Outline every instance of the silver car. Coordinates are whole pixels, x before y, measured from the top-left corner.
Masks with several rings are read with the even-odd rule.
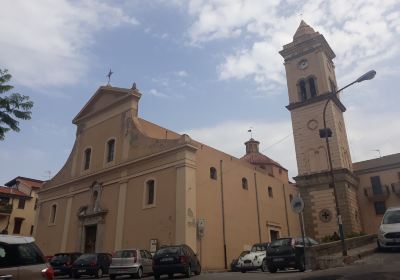
[[[33,280],[54,279],[54,272],[50,265],[46,261],[42,253],[34,242],[34,238],[30,237],[7,235],[0,235],[0,279],[12,280],[27,279]]]
[[[115,252],[112,258],[112,262],[109,268],[109,275],[110,279],[114,279],[118,276],[123,275],[130,275],[130,276],[138,279],[142,278],[143,274],[147,274],[152,273],[152,255],[148,251],[140,249],[123,249]]]
[[[384,215],[379,229],[378,240],[378,248],[382,250],[388,248],[400,248],[400,206],[395,208],[391,208],[387,209]]]

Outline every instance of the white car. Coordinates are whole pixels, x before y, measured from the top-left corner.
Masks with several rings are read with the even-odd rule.
[[[388,248],[400,248],[400,206],[395,208],[391,208],[387,209],[383,217],[379,230],[378,239],[377,241],[378,245],[378,249],[382,250]]]
[[[28,237],[9,235],[4,235],[0,234],[0,279],[11,280],[22,280],[24,279],[35,280],[54,279],[54,272],[50,265],[47,263],[45,258],[39,248],[36,246],[34,238]]]
[[[242,273],[244,273],[247,271],[260,269],[265,272],[266,271],[268,271],[266,260],[266,251],[269,244],[270,243],[259,243],[253,245],[250,252],[249,253],[245,255],[240,257],[238,261],[237,266]]]

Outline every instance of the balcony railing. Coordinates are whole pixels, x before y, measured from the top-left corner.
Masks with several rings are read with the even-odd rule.
[[[389,190],[388,186],[384,185],[386,186],[383,186],[379,189],[373,189],[372,187],[368,187],[364,188],[364,193],[367,198],[372,201],[382,201],[386,200],[389,196],[390,193]]]
[[[400,182],[396,182],[398,183],[393,183],[391,184],[392,190],[392,192],[396,194],[396,195],[400,197]]]
[[[5,205],[0,205],[0,215],[10,215],[12,211],[12,205],[10,204],[3,204]]]

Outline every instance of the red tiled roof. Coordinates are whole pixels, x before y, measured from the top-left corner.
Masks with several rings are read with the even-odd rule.
[[[5,184],[6,186],[10,186],[14,185],[17,181],[23,183],[25,186],[30,187],[36,189],[40,188],[43,185],[44,181],[31,178],[19,176],[10,181]]]
[[[2,186],[0,186],[0,194],[6,194],[12,196],[31,197],[30,196],[16,189]]]
[[[288,170],[285,168],[277,162],[271,159],[267,156],[261,153],[253,152],[254,153],[249,153],[243,156],[241,159],[245,160],[250,163],[256,165],[274,165],[281,168],[285,170]]]

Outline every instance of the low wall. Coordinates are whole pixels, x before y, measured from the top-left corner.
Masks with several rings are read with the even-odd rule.
[[[321,269],[325,268],[324,262],[329,262],[330,267],[343,265],[343,259],[341,255],[342,250],[341,241],[330,242],[306,248],[306,263],[308,264],[308,268],[315,270],[316,269]],[[360,247],[366,245],[371,244],[376,242],[377,236],[376,234],[372,234],[363,236],[345,239],[345,243],[348,251],[349,250]]]

